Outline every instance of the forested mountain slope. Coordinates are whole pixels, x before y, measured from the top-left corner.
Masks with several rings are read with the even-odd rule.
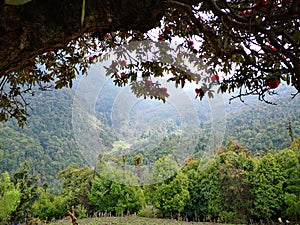
[[[29,111],[31,116],[28,122],[28,126],[25,126],[24,129],[20,128],[16,124],[11,121],[6,123],[2,123],[0,127],[0,171],[11,171],[17,169],[23,161],[28,161],[33,171],[39,173],[42,182],[55,180],[59,171],[69,165],[70,163],[75,162],[81,165],[85,163],[73,139],[71,119],[72,113],[71,109],[73,90],[61,90],[56,91],[37,93],[36,100],[32,101],[30,105],[33,110]]]
[[[283,87],[278,91],[279,95],[274,97],[272,101],[278,105],[271,105],[263,103],[250,99],[244,104],[240,102],[236,102],[226,108],[228,112],[227,117],[225,140],[224,144],[226,144],[230,139],[237,140],[244,146],[253,152],[269,149],[276,149],[278,150],[290,147],[291,138],[288,127],[290,123],[294,139],[300,136],[300,99],[297,95],[293,100],[289,94],[287,87]]]
[[[42,182],[51,182],[55,180],[58,172],[73,162],[82,165],[87,164],[74,139],[72,127],[72,105],[74,90],[62,90],[56,91],[37,93],[36,100],[31,102],[31,116],[27,127],[21,129],[12,121],[0,124],[0,172],[16,170],[23,161],[30,162],[32,169],[39,174]],[[275,99],[278,105],[274,106],[256,102],[248,101],[248,106],[236,101],[229,105],[225,102],[224,106],[227,113],[226,128],[223,145],[227,144],[229,140],[236,140],[253,152],[269,149],[282,149],[288,147],[291,139],[287,127],[290,120],[294,137],[300,136],[300,100],[298,96],[293,100],[285,94],[284,93]],[[142,141],[135,143],[136,149],[144,149],[144,163],[151,163],[164,155],[171,153],[169,148],[176,140],[176,131],[180,126],[180,121],[176,121],[176,113],[173,112],[174,108],[168,104],[163,107],[155,101],[148,101],[148,107],[143,103],[133,108],[129,119],[136,123],[130,130],[123,130],[119,131],[137,136]],[[95,115],[99,120],[101,133],[100,137],[108,149],[127,143],[117,142],[118,138],[112,129],[111,112],[114,100],[121,89],[108,85],[102,92],[95,107],[96,111]],[[201,104],[195,100],[202,135],[196,148],[195,152],[203,150],[208,145],[211,128],[211,120],[208,102],[206,98]],[[149,133],[134,118],[143,115],[142,123],[148,123],[152,126],[157,122],[165,121],[165,127],[164,134],[172,134],[162,142],[154,148],[151,141],[145,141]],[[130,158],[143,151],[133,151],[129,154]],[[151,135],[159,137],[159,129]],[[153,120],[149,114],[156,113]],[[147,107],[146,113],[141,111]]]

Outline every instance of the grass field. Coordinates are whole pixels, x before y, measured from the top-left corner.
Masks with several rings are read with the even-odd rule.
[[[78,221],[79,225],[129,225],[133,224],[138,225],[158,225],[156,224],[163,225],[189,225],[193,224],[202,225],[212,225],[216,223],[208,223],[192,222],[176,221],[178,220],[161,219],[147,218],[128,216],[130,217],[108,217],[94,218],[90,218],[82,219]],[[52,225],[72,225],[72,223],[68,220],[64,220],[53,223],[50,224]]]

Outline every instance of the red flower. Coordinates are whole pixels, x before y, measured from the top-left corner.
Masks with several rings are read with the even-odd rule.
[[[242,15],[246,16],[248,14],[249,15],[253,13],[253,10],[251,9],[247,9],[249,10],[244,10],[242,13]]]
[[[274,89],[278,87],[280,83],[280,81],[274,78],[271,78],[267,80],[267,84],[270,89]]]
[[[261,5],[266,6],[270,4],[267,0],[262,0],[261,3]]]
[[[126,61],[125,60],[121,60],[119,63],[121,67],[125,67],[126,65]]]
[[[171,33],[171,28],[169,27],[165,27],[165,32],[167,33]]]
[[[94,60],[94,56],[89,56],[89,60],[92,61]]]
[[[105,37],[108,39],[112,36],[108,33],[106,33]]]
[[[219,75],[218,74],[214,74],[211,78],[211,81],[214,82],[216,81],[219,82]]]
[[[269,44],[266,45],[274,51],[277,51],[277,48]]]
[[[123,79],[127,76],[126,75],[125,73],[121,73],[120,75],[121,79]]]
[[[200,88],[196,88],[195,91],[196,94],[202,96],[203,98],[204,94],[204,91]]]
[[[187,43],[189,47],[192,47],[194,44],[195,43],[191,40],[188,40]]]
[[[158,40],[160,41],[164,41],[166,39],[161,35],[159,35]]]

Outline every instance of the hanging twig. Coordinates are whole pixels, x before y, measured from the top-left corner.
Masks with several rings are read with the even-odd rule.
[[[81,25],[83,25],[85,17],[85,6],[86,0],[83,0],[82,3],[82,8],[81,21]]]

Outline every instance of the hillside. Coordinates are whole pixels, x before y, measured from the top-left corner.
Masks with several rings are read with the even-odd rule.
[[[127,163],[131,164],[134,156],[141,153],[144,157],[144,164],[151,164],[164,155],[177,154],[178,160],[182,162],[186,156],[207,150],[217,136],[216,127],[212,128],[212,112],[208,98],[201,103],[193,98],[193,93],[190,93],[191,101],[195,104],[194,109],[181,109],[169,103],[165,104],[155,101],[138,99],[132,107],[117,111],[116,102],[122,90],[108,83],[103,89],[95,107],[95,116],[94,120],[98,120],[99,137],[104,145],[107,153],[114,155],[127,154]],[[29,161],[34,172],[38,173],[42,182],[57,182],[56,177],[58,172],[74,162],[80,165],[87,164],[85,152],[94,152],[93,149],[80,149],[75,140],[72,128],[72,109],[74,90],[64,90],[38,93],[31,103],[32,111],[30,111],[31,116],[27,127],[21,129],[13,122],[2,123],[0,127],[0,172],[16,170],[23,161]],[[294,137],[300,137],[300,101],[299,96],[292,100],[286,95],[283,88],[283,95],[276,99],[278,106],[259,103],[251,98],[247,106],[237,100],[229,105],[225,97],[226,129],[222,144],[226,145],[229,140],[236,140],[253,152],[269,149],[281,149],[289,147],[290,139],[287,127],[290,120]],[[182,132],[191,128],[182,128],[186,125],[200,126],[196,133],[193,137],[193,129],[187,137],[181,136]],[[191,110],[195,110],[198,117],[196,124],[192,113],[188,114]],[[116,123],[124,117],[128,123]],[[178,156],[177,152],[184,152]]]
[[[17,170],[22,162],[28,161],[33,171],[39,174],[41,182],[52,182],[56,181],[58,172],[69,165],[70,163],[75,162],[83,166],[86,163],[81,155],[73,137],[71,119],[71,109],[73,90],[59,90],[61,91],[42,92],[38,92],[36,97],[32,100],[30,105],[32,109],[29,113],[31,115],[27,125],[23,129],[18,127],[14,121],[5,122],[0,125],[0,172]]]
[[[227,119],[226,132],[224,142],[225,145],[230,139],[239,141],[243,146],[247,146],[247,148],[253,152],[270,149],[274,149],[278,150],[290,147],[291,138],[288,131],[289,121],[291,126],[294,138],[300,137],[300,97],[296,96],[293,100],[291,97],[291,89],[285,86],[278,88],[278,94],[269,100],[277,104],[275,105],[271,105],[260,102],[253,96],[246,98],[245,103],[240,103],[238,99],[226,108],[227,112]]]

